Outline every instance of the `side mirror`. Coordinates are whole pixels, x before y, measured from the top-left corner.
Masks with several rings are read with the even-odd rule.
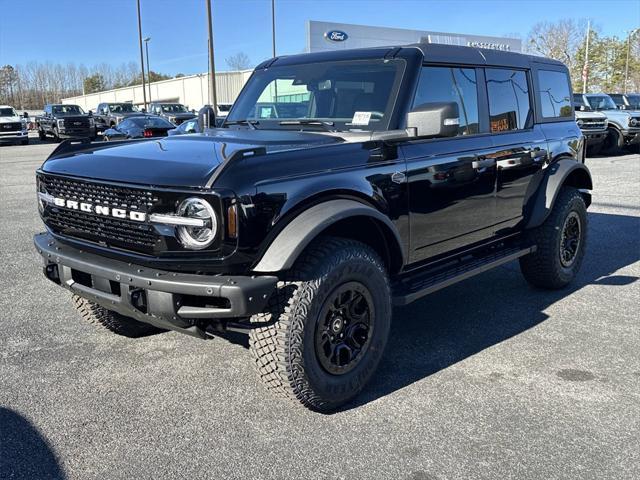
[[[94,111],[90,110],[89,109],[88,114],[91,118],[93,116],[93,112]]]
[[[579,107],[579,110],[582,111],[587,111],[587,107],[583,105]]]
[[[406,125],[408,129],[415,129],[416,136],[421,137],[452,137],[457,135],[459,130],[459,112],[457,103],[453,102],[440,102],[436,103],[427,103],[419,105],[412,110],[407,114]]]

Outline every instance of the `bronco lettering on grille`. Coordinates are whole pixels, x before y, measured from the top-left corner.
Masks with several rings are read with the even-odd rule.
[[[95,205],[91,203],[81,202],[58,197],[55,197],[52,202],[57,206],[85,212],[94,213],[98,215],[110,216],[115,218],[128,219],[135,221],[144,222],[146,219],[146,213],[132,210],[128,210],[120,208],[112,208],[108,206],[100,205]]]

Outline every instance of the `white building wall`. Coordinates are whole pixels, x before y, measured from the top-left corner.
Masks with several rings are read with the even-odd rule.
[[[208,96],[208,74],[198,74],[190,76],[154,82],[150,84],[151,98],[147,98],[147,102],[154,101],[178,102],[187,106],[191,109],[199,109],[204,105],[209,103]],[[127,87],[62,99],[62,103],[79,105],[86,111],[95,109],[100,102],[129,102],[139,106],[144,104],[142,85],[131,87]],[[248,70],[244,71],[224,72],[216,73],[216,95],[219,103],[232,103],[250,76],[253,71]],[[149,92],[149,87],[147,87],[147,97]]]

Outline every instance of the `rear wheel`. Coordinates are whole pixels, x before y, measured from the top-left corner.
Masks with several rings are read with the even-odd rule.
[[[103,327],[117,334],[128,337],[133,338],[159,333],[165,331],[152,325],[141,322],[106,309],[84,298],[77,295],[73,295],[72,300],[75,307],[86,322]]]
[[[581,265],[585,251],[587,235],[587,218],[585,202],[580,194],[575,188],[563,187],[559,193],[551,213],[542,225],[532,230],[527,232],[530,242],[537,246],[537,250],[533,253],[520,258],[520,266],[525,279],[534,286],[551,289],[561,288],[569,284],[575,277]]]
[[[356,396],[368,382],[380,362],[388,337],[392,313],[389,280],[383,263],[375,251],[366,245],[352,240],[328,237],[317,240],[306,249],[290,273],[289,280],[279,285],[279,296],[272,304],[271,312],[253,321],[270,320],[270,325],[250,331],[250,346],[260,377],[272,391],[301,403],[308,408],[320,411],[333,411]]]

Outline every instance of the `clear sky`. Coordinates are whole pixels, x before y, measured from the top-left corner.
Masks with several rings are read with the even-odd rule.
[[[563,18],[590,19],[602,34],[624,37],[624,32],[640,26],[640,0],[449,0],[276,0],[277,54],[301,53],[306,47],[306,21],[315,20],[461,33],[526,37],[532,25],[539,21],[555,21]],[[123,62],[139,61],[136,8],[136,0],[0,0],[0,64],[22,64],[32,61],[61,63],[74,62],[89,66],[104,62],[117,65]],[[149,47],[151,69],[173,75],[199,73],[207,70],[207,41],[205,0],[141,0],[143,35],[152,37]],[[271,0],[212,0],[213,8],[216,65],[219,70],[228,69],[224,59],[237,52],[244,51],[254,64],[271,56]]]

